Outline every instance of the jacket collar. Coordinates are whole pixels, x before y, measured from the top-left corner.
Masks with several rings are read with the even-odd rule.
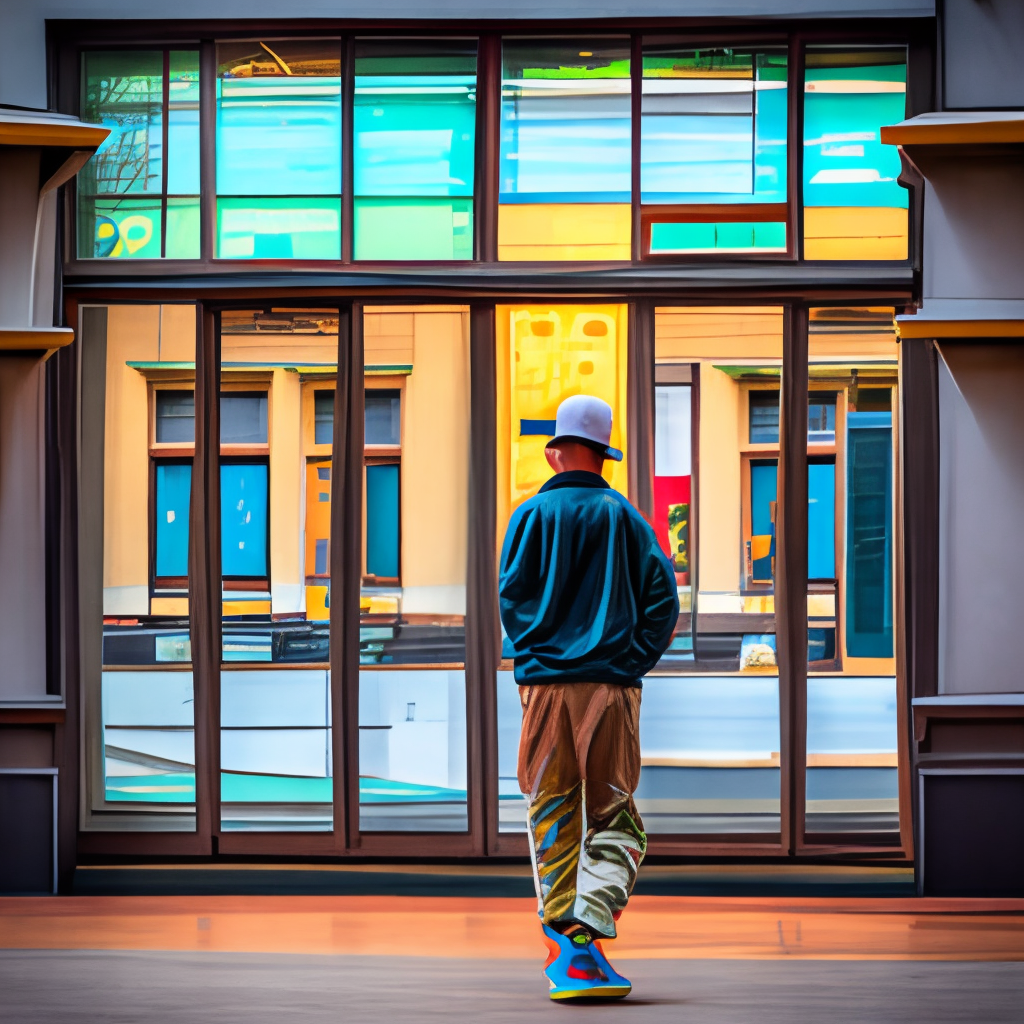
[[[575,487],[609,489],[610,485],[601,475],[581,470],[576,470],[559,473],[547,481],[540,489],[538,493],[544,493],[555,489],[567,487]]]

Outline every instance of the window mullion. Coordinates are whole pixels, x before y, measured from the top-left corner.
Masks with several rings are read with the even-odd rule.
[[[203,262],[210,262],[216,256],[216,204],[217,200],[216,163],[217,72],[215,43],[211,40],[203,40],[200,44],[200,220],[201,227],[200,256]]]
[[[779,675],[782,815],[781,826],[783,848],[792,854],[802,842],[804,832],[806,775],[807,584],[808,550],[807,412],[808,408],[808,310],[803,306],[785,307],[780,409],[775,605]]]

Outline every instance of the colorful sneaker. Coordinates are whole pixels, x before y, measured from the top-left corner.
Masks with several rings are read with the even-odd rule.
[[[546,925],[542,925],[545,942],[549,950],[549,957],[543,969],[550,985],[550,999],[555,1000],[582,998],[622,998],[631,992],[631,983],[612,968],[599,945],[587,932],[581,931],[570,937],[561,934]]]

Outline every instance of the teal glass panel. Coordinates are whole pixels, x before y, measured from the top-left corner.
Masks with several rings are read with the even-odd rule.
[[[80,258],[159,258],[161,254],[161,230],[162,210],[160,198],[91,198],[82,196],[78,202],[78,246]]]
[[[216,175],[218,196],[338,196],[341,191],[341,102],[340,41],[277,41],[218,44]]]
[[[254,463],[221,463],[221,526],[222,572],[225,577],[265,577],[267,573],[268,518],[268,468],[266,464]]]
[[[808,579],[835,579],[835,462],[813,462],[808,463]]]
[[[366,574],[384,578],[396,578],[399,574],[399,465],[372,465],[366,467]]]
[[[904,120],[906,108],[906,52],[904,48],[848,50],[811,46],[806,53],[804,112],[804,205],[819,207],[908,207],[908,191],[896,183],[902,169],[897,147],[881,144],[880,127]]]
[[[200,203],[199,196],[183,198],[171,198],[167,199],[165,257],[169,259],[200,259]]]
[[[354,189],[356,197],[472,196],[475,158],[476,41],[418,43],[400,40],[385,42],[361,40],[356,43],[354,97]]]
[[[225,258],[288,259],[341,259],[341,201],[337,198],[266,198],[262,199],[217,199],[218,257]]]
[[[628,203],[631,195],[631,117],[629,40],[606,38],[595,40],[506,40],[503,44],[499,197],[500,203]]]
[[[473,199],[426,199],[356,198],[354,202],[354,256],[360,260],[471,260],[473,256]]]
[[[161,193],[163,186],[163,54],[159,51],[88,51],[83,54],[83,92],[82,115],[85,121],[102,123],[111,133],[77,177],[80,195],[139,193]]]
[[[894,652],[892,579],[893,543],[892,442],[892,412],[848,412],[847,522],[847,597],[846,620],[847,653],[853,657],[891,658]]]
[[[186,577],[188,573],[188,542],[191,475],[192,470],[191,463],[169,463],[159,462],[156,467],[155,494],[156,516],[156,543],[155,576],[160,577]]]
[[[197,50],[183,51],[172,50],[169,54],[167,188],[168,193],[174,195],[196,195],[200,192],[199,69],[199,54]]]
[[[769,554],[752,560],[752,580],[764,582],[773,580],[772,563],[775,546],[775,526],[772,513],[772,505],[777,499],[777,460],[756,460],[751,462],[751,532],[753,536],[772,536],[771,550]]]
[[[651,225],[650,254],[663,255],[720,251],[725,252],[744,252],[749,251],[786,252],[786,224],[774,222],[746,222],[690,223],[658,222]]]
[[[644,53],[641,140],[641,194],[643,203],[782,203],[787,199],[787,53],[783,50],[757,52],[726,49],[682,50],[669,47],[647,47]]]

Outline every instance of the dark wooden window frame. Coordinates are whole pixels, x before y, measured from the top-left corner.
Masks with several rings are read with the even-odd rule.
[[[214,764],[219,761],[220,592],[211,582],[219,579],[219,519],[210,516],[219,506],[219,409],[219,309],[249,304],[241,299],[196,304],[201,333],[196,390],[196,455],[193,473],[192,523],[207,521],[207,530],[190,531],[193,656],[196,695],[197,833],[81,833],[79,851],[97,855],[188,854],[329,856],[525,856],[525,835],[497,832],[497,715],[494,674],[501,659],[493,550],[500,529],[495,512],[496,359],[493,300],[470,300],[471,404],[470,488],[476,504],[470,517],[466,675],[469,826],[468,833],[360,833],[358,822],[358,607],[362,550],[363,398],[361,300],[340,299],[340,341],[332,476],[347,499],[332,501],[331,573],[340,583],[330,611],[334,762],[342,784],[336,785],[334,833],[222,833]],[[807,308],[829,302],[817,296],[809,302],[781,301],[785,311],[779,458],[780,517],[777,532],[779,567],[777,583],[783,806],[782,832],[777,835],[651,835],[649,853],[654,856],[854,857],[903,862],[912,856],[908,739],[900,734],[901,842],[894,846],[891,836],[808,835],[804,827],[806,692]],[[654,302],[632,301],[633,329],[653,339]],[[653,478],[653,454],[641,431],[632,435],[629,457]],[[653,346],[637,345],[648,357],[648,417],[653,411]],[[902,644],[898,647],[897,674],[901,707],[906,689]],[[721,305],[721,299],[688,299],[659,305]],[[388,304],[418,306],[423,297],[387,296]],[[896,295],[857,298],[861,303],[900,302]],[[735,297],[734,305],[763,304],[763,296]],[[533,295],[512,301],[557,301],[557,297]],[[898,593],[902,593],[902,562],[897,565]],[[642,492],[645,486],[634,478],[630,491]],[[303,299],[291,294],[286,301],[294,308]],[[323,309],[322,294],[308,298]],[[848,305],[849,296],[831,300]]]
[[[204,454],[194,463],[190,568],[196,706],[204,708],[197,730],[197,832],[78,833],[78,855],[247,855],[468,857],[526,855],[525,837],[497,832],[497,728],[494,672],[500,659],[494,556],[496,518],[494,302],[629,301],[630,305],[630,495],[641,509],[651,509],[653,466],[653,318],[655,305],[780,304],[786,309],[779,486],[784,508],[797,510],[779,523],[777,548],[784,567],[777,589],[782,743],[783,822],[778,838],[652,835],[648,853],[655,856],[851,857],[904,862],[913,856],[907,674],[916,696],[934,686],[936,580],[926,558],[935,538],[904,534],[904,521],[921,512],[917,491],[897,489],[897,667],[900,725],[900,846],[880,845],[804,833],[806,709],[806,519],[807,307],[835,304],[910,306],[920,290],[920,181],[905,173],[911,195],[909,261],[802,262],[797,252],[759,256],[642,258],[639,171],[640,90],[633,88],[633,259],[618,265],[496,263],[501,35],[573,36],[582,30],[578,22],[476,22],[323,20],[313,28],[285,22],[51,22],[48,27],[54,63],[50,105],[77,114],[83,49],[200,49],[201,91],[201,256],[200,260],[76,260],[73,189],[65,222],[65,321],[78,325],[78,303],[197,302],[197,436]],[[339,366],[331,479],[347,500],[332,502],[331,575],[340,582],[330,611],[334,765],[347,784],[335,786],[334,833],[220,833],[219,792],[212,769],[219,761],[220,591],[211,586],[219,577],[219,507],[218,310],[273,300],[341,308]],[[471,399],[470,493],[474,496],[468,543],[466,680],[469,832],[464,834],[358,833],[358,622],[359,574],[345,569],[361,562],[362,447],[362,302],[419,305],[432,299],[470,303]],[[351,45],[355,36],[479,37],[474,261],[395,264],[352,263],[352,118],[343,118],[341,262],[214,260],[215,40],[308,34],[312,31],[343,36],[343,111],[352,107]],[[635,75],[643,37],[670,35],[691,46],[789,42],[788,202],[792,245],[802,247],[802,48],[811,43],[908,45],[907,115],[933,108],[934,20],[780,22],[766,34],[763,22],[735,20],[710,30],[706,22],[684,19],[613,19],[587,24],[587,31],[631,36]],[[48,518],[60,535],[60,630],[69,719],[63,735],[67,753],[77,765],[78,558],[74,416],[55,416]],[[49,393],[73,410],[79,357],[77,344],[48,363]],[[931,457],[932,432],[903,432],[901,484]],[[903,403],[927,405],[924,382]],[[922,358],[905,363],[919,377]],[[62,864],[74,853],[65,843]]]

